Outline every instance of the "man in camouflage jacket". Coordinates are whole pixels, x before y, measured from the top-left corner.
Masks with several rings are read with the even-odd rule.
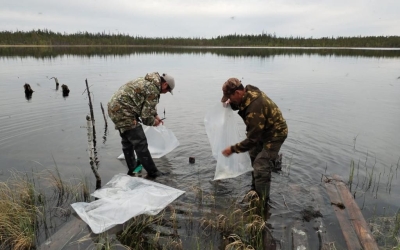
[[[288,128],[280,110],[274,102],[263,92],[254,86],[248,85],[244,88],[239,79],[235,78],[230,78],[222,85],[223,97],[221,101],[225,104],[230,103],[233,110],[238,110],[238,113],[244,121],[246,126],[246,139],[234,145],[228,147],[222,152],[226,157],[234,153],[239,153],[249,151],[253,168],[253,177],[252,186],[261,198],[268,202],[269,197],[271,177],[271,172],[279,159],[279,151],[288,134]]]
[[[135,152],[142,165],[147,172],[148,176],[153,178],[164,174],[159,171],[155,165],[148,148],[147,140],[140,122],[148,126],[157,126],[164,123],[157,114],[156,106],[159,102],[160,94],[171,93],[175,86],[175,82],[172,76],[165,74],[161,76],[156,72],[153,72],[122,85],[113,95],[108,103],[108,112],[109,116],[115,125],[115,129],[119,130],[121,138],[122,148],[129,171],[127,175],[133,175],[136,165]]]

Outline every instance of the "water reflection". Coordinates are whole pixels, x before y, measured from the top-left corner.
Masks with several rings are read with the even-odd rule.
[[[400,49],[393,49],[347,48],[284,48],[247,48],[239,47],[235,48],[229,47],[176,47],[172,48],[156,47],[130,47],[126,46],[108,47],[103,47],[4,47],[0,48],[0,56],[5,57],[22,57],[47,58],[54,58],[66,55],[75,55],[89,57],[102,57],[112,55],[117,56],[145,54],[154,55],[177,54],[192,54],[190,55],[211,54],[220,56],[239,57],[257,57],[262,58],[280,56],[294,56],[317,55],[330,57],[337,56],[341,57],[345,56],[358,57],[370,57],[383,58],[400,57]]]

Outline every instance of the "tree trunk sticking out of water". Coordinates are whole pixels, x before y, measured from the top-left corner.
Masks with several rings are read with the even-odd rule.
[[[87,79],[85,80],[86,86],[86,90],[88,94],[89,103],[90,115],[93,125],[93,138],[94,148],[96,145],[96,138],[95,123],[93,110],[93,106],[92,103]]]
[[[94,128],[93,130],[94,125],[92,122],[91,118],[87,115],[86,118],[87,122],[88,140],[88,151],[91,168],[96,178],[96,190],[100,188],[101,188],[101,179],[98,173],[95,162],[97,161],[96,157],[94,143],[93,134]]]
[[[95,163],[98,170],[97,152],[96,149],[96,137],[95,122],[93,110],[93,104],[92,106],[91,96],[89,90],[88,83],[87,79],[85,80],[86,84],[86,90],[88,94],[89,103],[90,115],[93,126],[93,137],[94,153],[96,157],[95,159]]]
[[[54,79],[56,84],[56,89],[57,91],[59,87],[59,83],[57,78],[56,77],[52,77],[49,79]]]
[[[107,122],[107,118],[106,118],[104,109],[102,103],[100,103],[100,106],[102,111],[105,124],[104,131],[103,140],[103,144],[105,144],[107,137],[108,126]]]
[[[104,108],[103,107],[101,102],[100,104],[103,116],[105,123],[105,127],[107,128],[108,127],[107,120],[105,114]]]
[[[88,115],[86,118],[88,122],[88,127],[87,125],[88,132],[89,154],[91,167],[94,174],[96,178],[96,189],[102,188],[101,187],[101,179],[98,173],[98,164],[99,162],[97,158],[96,143],[96,136],[95,123],[93,109],[89,88],[87,79],[85,80],[86,86],[86,90],[88,94],[89,101],[90,117]]]

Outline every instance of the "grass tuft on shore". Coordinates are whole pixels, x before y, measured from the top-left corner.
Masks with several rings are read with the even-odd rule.
[[[48,170],[38,173],[32,173],[12,172],[10,178],[5,182],[0,182],[0,249],[35,249],[42,239],[47,237],[71,215],[70,203],[81,201],[89,201],[89,196],[90,188],[87,179],[81,180],[77,179],[69,181],[62,181],[57,168],[55,172]],[[46,192],[41,190],[39,182],[47,186],[52,192]]]
[[[13,177],[11,181],[7,183],[0,183],[0,248],[3,249],[7,246],[11,246],[14,249],[30,249],[35,246],[36,238],[36,231],[38,219],[42,215],[38,207],[41,202],[38,195],[35,190],[33,181],[25,175],[19,174],[13,174]]]

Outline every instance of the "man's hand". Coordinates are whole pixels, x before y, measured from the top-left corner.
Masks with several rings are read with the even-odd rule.
[[[222,151],[222,154],[227,157],[231,155],[233,153],[230,146],[228,147]]]
[[[225,107],[229,106],[227,105],[230,104],[230,99],[229,99],[223,103],[223,107],[227,108]]]
[[[154,126],[159,126],[162,122],[163,121],[159,122],[161,121],[155,118],[154,121],[153,127]]]
[[[164,123],[162,119],[161,119],[158,115],[154,118],[159,121],[159,124],[163,125]]]

